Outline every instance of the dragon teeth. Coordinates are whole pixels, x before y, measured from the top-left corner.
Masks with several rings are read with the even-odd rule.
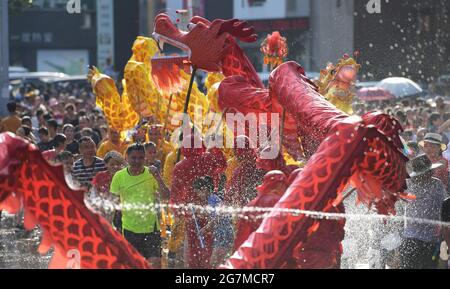
[[[160,40],[158,44],[159,44],[160,51],[162,52],[164,49],[165,41],[164,40]]]

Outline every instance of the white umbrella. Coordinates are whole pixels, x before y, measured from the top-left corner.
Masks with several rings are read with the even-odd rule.
[[[417,95],[423,93],[422,88],[418,84],[411,80],[406,78],[398,77],[390,77],[392,78],[387,78],[380,82],[376,86],[387,90],[398,98]]]

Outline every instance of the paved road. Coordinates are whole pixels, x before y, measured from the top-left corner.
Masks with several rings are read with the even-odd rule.
[[[0,269],[43,269],[47,268],[51,257],[51,253],[45,256],[41,256],[37,251],[41,236],[40,232],[38,229],[28,232],[15,226],[15,217],[7,216],[6,217],[4,212],[0,224]]]

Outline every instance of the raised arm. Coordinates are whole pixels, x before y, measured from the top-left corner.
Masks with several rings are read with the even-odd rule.
[[[150,166],[149,169],[150,172],[155,178],[158,183],[160,190],[161,195],[164,200],[169,200],[170,198],[170,191],[168,187],[166,185],[158,169],[154,166]]]

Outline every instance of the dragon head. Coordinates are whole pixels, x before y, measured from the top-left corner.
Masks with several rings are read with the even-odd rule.
[[[153,36],[159,43],[160,50],[164,48],[164,43],[168,43],[188,53],[190,62],[194,67],[211,72],[220,72],[222,60],[228,48],[235,43],[235,38],[245,42],[255,42],[257,37],[254,28],[250,27],[247,22],[235,19],[227,20],[215,20],[211,22],[201,17],[197,16],[193,17],[187,28],[189,31],[185,32],[178,29],[167,14],[160,14],[155,18],[154,31]]]
[[[328,91],[335,82],[338,82],[346,84],[349,86],[356,81],[357,75],[361,67],[356,61],[355,59],[350,57],[349,55],[345,54],[334,67],[333,63],[329,63],[325,70],[321,70],[320,74],[320,78],[317,84],[319,87],[319,91],[321,95],[326,95]]]

